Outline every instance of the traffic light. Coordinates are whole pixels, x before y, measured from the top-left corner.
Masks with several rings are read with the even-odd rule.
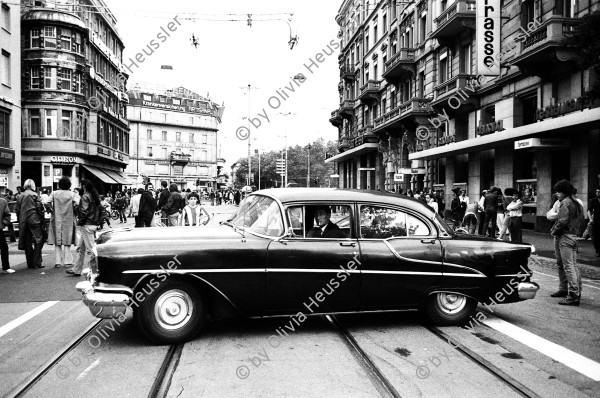
[[[286,164],[286,160],[284,159],[277,159],[276,162],[276,172],[279,174],[285,174]]]
[[[197,179],[196,182],[196,186],[200,186],[200,179]]]

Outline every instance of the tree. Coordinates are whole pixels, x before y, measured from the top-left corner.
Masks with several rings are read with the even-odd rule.
[[[325,163],[325,158],[326,152],[331,154],[336,152],[336,144],[332,141],[325,143],[324,139],[319,139],[311,143],[310,158],[310,176],[311,182],[310,186],[320,186],[325,187],[330,186],[330,176],[333,172],[333,164]],[[307,187],[308,167],[308,145],[301,146],[297,145],[293,147],[288,147],[288,182],[295,182],[301,187]],[[276,160],[282,157],[282,151],[271,151],[261,154],[261,188],[281,187],[281,175],[276,173]],[[239,187],[246,185],[247,171],[247,158],[241,158],[237,161],[238,167],[236,173],[236,179],[233,183]],[[252,156],[252,170],[254,177],[254,184],[258,186],[258,155]],[[319,182],[314,184],[315,179]]]

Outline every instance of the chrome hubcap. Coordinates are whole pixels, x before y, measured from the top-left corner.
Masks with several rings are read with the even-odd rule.
[[[157,300],[154,307],[154,313],[156,321],[162,328],[170,330],[179,329],[185,326],[189,321],[194,310],[194,305],[192,299],[186,292],[175,289],[162,294]]]
[[[449,293],[437,293],[437,300],[438,306],[445,314],[454,314],[461,311],[465,306],[467,302],[466,297],[461,295]]]

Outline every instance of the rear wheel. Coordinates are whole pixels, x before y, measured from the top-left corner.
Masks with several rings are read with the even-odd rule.
[[[169,279],[160,283],[156,289],[141,303],[135,318],[142,333],[153,342],[161,344],[176,344],[190,340],[200,331],[206,320],[206,307],[201,296],[191,283],[182,279]],[[145,288],[152,289],[147,284]]]
[[[459,294],[453,293],[436,293],[429,297],[425,307],[426,314],[433,323],[443,326],[459,326],[463,325],[474,315],[477,304],[475,300]]]

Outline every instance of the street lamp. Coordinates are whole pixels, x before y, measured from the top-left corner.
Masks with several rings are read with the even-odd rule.
[[[311,144],[309,143],[307,147],[308,151],[308,162],[307,179],[307,187],[310,187],[310,156]]]

